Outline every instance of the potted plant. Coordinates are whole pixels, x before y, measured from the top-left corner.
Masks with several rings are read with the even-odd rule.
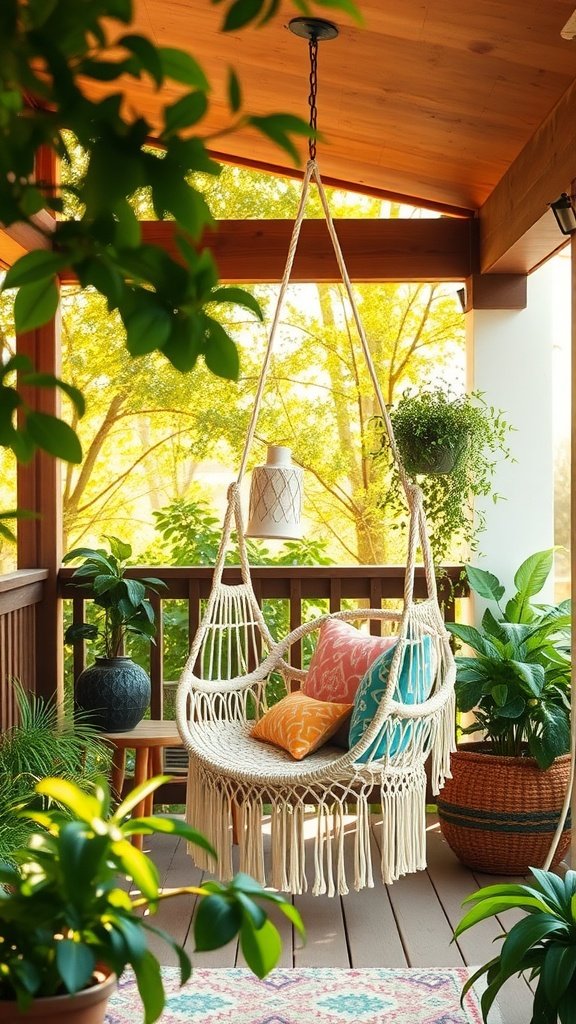
[[[477,980],[485,975],[488,984],[480,1000],[484,1022],[503,984],[511,977],[526,972],[531,983],[536,981],[532,1019],[526,1024],[572,1024],[576,1014],[576,872],[569,869],[563,879],[551,872],[532,869],[533,879],[526,884],[497,884],[480,889],[463,902],[474,904],[455,929],[455,938],[479,922],[509,910],[521,910],[525,915],[514,924],[507,935],[502,935],[503,943],[498,954],[477,970],[464,986],[462,997]]]
[[[296,909],[277,893],[264,890],[248,876],[238,875],[227,885],[214,882],[162,892],[159,888],[159,875],[153,862],[129,842],[134,834],[171,833],[213,852],[205,838],[177,817],[129,818],[132,809],[148,794],[168,779],[162,775],[136,788],[113,812],[107,783],[101,782],[88,794],[74,784],[58,778],[43,779],[36,787],[37,794],[55,801],[47,812],[24,812],[42,826],[15,855],[16,865],[0,864],[0,1018],[9,1024],[37,1019],[57,1021],[63,1013],[71,1023],[86,1004],[94,1014],[93,1004],[101,1000],[101,1013],[90,1022],[103,1020],[106,1002],[118,979],[129,964],[134,971],[143,1005],[145,1024],[152,1024],[162,1013],[165,1000],[159,962],[146,945],[149,932],[162,937],[177,954],[182,984],[191,976],[189,956],[168,933],[154,927],[142,911],[154,914],[160,900],[184,893],[197,894],[201,899],[193,927],[197,951],[219,948],[238,934],[248,966],[261,978],[277,963],[281,945],[278,932],[261,905],[274,904],[303,933],[301,918]],[[133,896],[119,885],[119,876],[129,875],[139,895]],[[64,817],[58,804],[69,812]]]
[[[154,610],[148,596],[150,592],[156,593],[166,584],[155,578],[132,579],[127,576],[128,560],[132,554],[131,545],[110,535],[106,539],[111,550],[82,547],[74,549],[64,556],[64,564],[83,557],[83,562],[74,570],[72,583],[90,591],[95,605],[104,611],[100,625],[86,622],[70,624],[65,633],[65,641],[71,643],[81,640],[95,640],[99,642],[95,663],[82,671],[76,681],[75,698],[78,706],[90,715],[90,720],[95,727],[106,732],[129,731],[141,720],[150,702],[150,680],[145,671],[123,652],[125,641],[128,635],[141,636],[154,643],[155,627]]]
[[[480,628],[462,624],[446,624],[451,633],[473,649],[475,656],[457,656],[456,699],[459,712],[474,715],[471,723],[461,730],[463,734],[482,733],[483,742],[463,745],[451,758],[452,779],[447,780],[438,800],[438,811],[443,834],[460,859],[474,868],[495,873],[524,874],[532,864],[543,863],[558,823],[570,771],[570,648],[571,614],[569,600],[557,605],[534,604],[532,598],[540,592],[552,568],[553,549],[533,554],[520,565],[514,577],[516,593],[503,604],[505,589],[494,574],[469,566],[466,570],[471,589],[497,607],[486,607]],[[558,863],[570,842],[567,828],[555,854]]]
[[[430,529],[430,540],[436,562],[440,563],[446,560],[456,542],[475,549],[479,532],[484,528],[483,512],[473,509],[474,498],[490,494],[496,458],[510,456],[506,441],[510,429],[502,412],[488,405],[479,391],[457,394],[443,386],[428,386],[416,392],[405,391],[398,402],[389,411],[399,454],[407,474],[416,479],[422,490],[425,510]],[[380,448],[375,457],[391,455],[385,431],[380,438]],[[398,487],[391,487],[386,502],[396,507]]]

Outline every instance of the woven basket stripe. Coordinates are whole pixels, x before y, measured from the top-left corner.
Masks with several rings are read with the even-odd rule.
[[[552,822],[535,824],[529,822],[517,823],[510,821],[501,823],[478,821],[447,815],[444,820],[448,824],[452,824],[458,827],[482,832],[486,834],[521,834],[529,836],[539,834],[551,835],[555,830],[558,820],[558,814]],[[564,829],[566,832],[567,825]]]
[[[471,807],[464,808],[438,799],[437,804],[439,812],[448,819],[455,821],[459,820],[463,821],[470,817],[475,820],[483,820],[496,823],[512,820],[520,822],[557,822],[559,818],[559,809],[553,809],[548,811],[512,812],[487,811]],[[568,817],[564,828],[570,827],[570,817]]]

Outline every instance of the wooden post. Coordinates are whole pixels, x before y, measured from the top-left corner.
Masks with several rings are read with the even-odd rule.
[[[57,578],[62,556],[62,506],[60,462],[44,452],[37,452],[29,465],[18,465],[18,508],[32,510],[39,518],[21,520],[18,524],[18,568],[45,568],[49,573],[44,585],[43,600],[37,605],[36,650],[36,692],[47,697],[56,694],[59,700],[63,697],[62,603],[57,593]],[[52,322],[33,331],[18,336],[17,349],[20,354],[28,355],[37,371],[57,374],[60,360],[60,315]],[[28,404],[39,411],[55,415],[59,413],[59,397],[55,388],[35,388],[26,390],[25,398]]]
[[[48,570],[48,577],[44,583],[43,600],[37,605],[36,638],[36,693],[48,697],[56,695],[59,702],[63,696],[62,603],[58,596],[57,578],[62,556],[62,504],[60,462],[44,452],[38,452],[28,465],[19,464],[17,472],[18,508],[31,510],[38,515],[38,519],[22,520],[18,523],[18,568],[43,568]],[[53,322],[17,337],[17,351],[28,356],[37,371],[59,376],[61,357],[61,322],[59,309]],[[53,415],[59,415],[60,401],[58,389],[48,388],[22,389],[26,401],[32,409]],[[36,156],[36,179],[48,187],[58,181],[58,166],[56,155],[44,148]]]

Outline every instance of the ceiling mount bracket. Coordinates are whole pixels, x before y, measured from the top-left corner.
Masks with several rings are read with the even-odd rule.
[[[338,27],[333,23],[325,19],[310,17],[295,17],[288,22],[288,27],[291,32],[299,37],[312,41],[324,41],[333,39],[337,37],[339,33]]]

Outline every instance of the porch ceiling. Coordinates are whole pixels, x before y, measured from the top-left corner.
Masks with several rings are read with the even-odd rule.
[[[502,200],[481,213],[481,270],[528,271],[559,246],[561,241],[546,205],[576,177],[576,127],[568,130],[569,138],[557,143],[556,134],[566,129],[555,121],[556,107],[568,94],[568,124],[576,125],[576,41],[561,39],[560,31],[574,10],[574,0],[358,0],[365,20],[360,28],[345,15],[338,16],[339,39],[321,44],[319,59],[319,124],[324,139],[319,146],[319,163],[324,177],[354,187],[391,193],[450,212],[480,211],[500,182],[506,215],[513,217],[505,238],[497,237],[503,215]],[[222,7],[207,0],[136,0],[136,28],[162,45],[182,46],[201,60],[214,87],[206,127],[215,151],[232,160],[262,163],[282,172],[294,173],[285,155],[262,136],[247,128],[221,135],[231,121],[226,98],[227,70],[233,65],[242,81],[245,110],[257,114],[283,110],[307,116],[308,63],[307,44],[286,29],[295,7],[282,0],[281,13],[263,28],[221,34]],[[156,124],[158,105],[171,100],[171,90],[165,87],[160,96],[138,83],[125,83],[130,103]],[[540,181],[529,180],[535,134],[543,127],[538,143]],[[506,179],[521,154],[528,157],[521,178]],[[487,255],[482,255],[483,236],[489,238]],[[542,145],[547,147],[548,158],[542,162]]]

